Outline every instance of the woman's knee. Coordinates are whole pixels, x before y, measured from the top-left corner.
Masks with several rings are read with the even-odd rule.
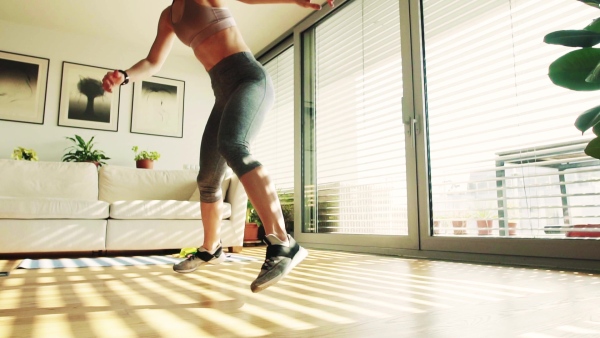
[[[206,175],[201,170],[197,178],[197,184],[199,189],[200,195],[200,201],[207,203],[213,203],[218,201],[222,199],[221,180],[213,176],[215,175]]]
[[[224,141],[226,142],[219,142],[218,148],[220,155],[224,158],[228,165],[239,178],[244,174],[261,165],[252,155],[247,145]]]

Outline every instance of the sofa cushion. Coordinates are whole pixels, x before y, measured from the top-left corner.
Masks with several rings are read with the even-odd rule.
[[[95,200],[53,199],[47,198],[17,198],[0,196],[0,218],[7,219],[104,219],[108,218],[109,212],[109,204],[106,202]]]
[[[82,251],[87,252],[105,250],[107,223],[107,219],[89,219],[85,220],[77,219],[68,220],[62,219],[46,219],[42,220],[28,219],[22,219],[12,220],[0,219],[0,253],[6,253],[10,254],[19,253],[46,252],[67,252]]]
[[[168,200],[136,200],[132,201],[117,201],[112,203],[110,209],[110,217],[114,219],[201,219],[200,206],[199,202]],[[224,203],[223,212],[223,219],[228,219],[231,215],[231,205],[228,203]]]
[[[98,171],[95,165],[91,163],[61,162],[37,162],[8,160],[2,159],[0,163],[0,196],[50,198],[63,198],[79,200],[98,200]]]
[[[169,200],[188,201],[196,186],[196,172],[188,170],[166,170],[140,169],[108,165],[104,165],[99,172],[99,199],[111,203],[116,201],[153,200]]]

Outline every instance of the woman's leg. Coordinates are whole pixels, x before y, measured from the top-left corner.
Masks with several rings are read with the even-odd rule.
[[[274,185],[271,181],[266,170],[263,166],[260,166],[243,175],[240,180],[243,185],[252,204],[256,210],[264,226],[266,235],[273,234],[282,241],[287,241],[287,235],[284,220],[278,195]]]
[[[225,173],[227,169],[225,161],[218,151],[218,132],[222,117],[222,109],[217,101],[206,124],[201,142],[200,155],[200,170],[197,180],[200,192],[200,204],[204,234],[204,238],[202,247],[211,252],[220,244],[220,229],[222,218],[223,197],[222,195],[221,186]]]
[[[246,81],[240,82],[228,96],[227,104],[224,109],[219,132],[219,152],[240,179],[250,200],[257,211],[265,227],[267,248],[265,261],[256,279],[252,282],[251,287],[252,292],[259,292],[276,283],[284,277],[299,263],[307,256],[307,251],[295,242],[286,232],[280,204],[276,190],[265,169],[251,154],[249,146],[252,140],[257,133],[267,112],[271,108],[274,96],[270,80],[263,67],[256,63],[246,69],[251,76],[246,77]]]
[[[220,246],[220,229],[222,218],[222,210],[223,202],[221,186],[226,169],[226,163],[217,150],[218,131],[221,118],[221,110],[217,102],[208,120],[202,139],[200,153],[200,170],[197,179],[200,195],[200,205],[204,236],[203,244],[195,255],[191,255],[185,260],[173,266],[174,271],[181,273],[187,273],[195,271],[198,267],[204,264],[217,264],[224,261],[225,257]]]
[[[214,251],[220,243],[220,227],[222,219],[222,213],[223,201],[219,199],[219,201],[211,203],[201,202],[201,211],[202,219],[204,230],[204,238],[202,246],[204,248],[210,252]]]
[[[258,68],[256,73],[249,80],[239,84],[229,96],[222,116],[219,133],[219,152],[239,178],[252,204],[256,210],[264,226],[266,235],[275,234],[282,242],[287,240],[285,225],[277,192],[266,170],[260,162],[252,156],[250,144],[257,134],[268,111],[272,107],[273,99],[273,92],[269,78]]]

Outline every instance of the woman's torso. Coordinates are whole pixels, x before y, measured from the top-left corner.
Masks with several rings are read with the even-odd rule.
[[[197,58],[204,66],[206,70],[209,70],[221,60],[226,57],[233,54],[244,51],[249,51],[228,9],[224,7],[221,0],[173,0],[170,10],[170,23],[173,27],[175,32],[182,42],[192,47]]]

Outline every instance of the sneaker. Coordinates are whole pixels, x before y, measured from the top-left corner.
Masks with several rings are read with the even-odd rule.
[[[298,245],[294,239],[288,235],[289,246],[272,234],[267,236],[264,240],[267,244],[266,257],[265,261],[257,278],[252,282],[251,287],[252,292],[257,293],[276,283],[284,277],[298,264],[307,257],[308,253],[305,249]]]
[[[199,267],[206,264],[211,264],[215,265],[223,262],[226,260],[226,256],[223,252],[221,244],[220,244],[213,254],[212,254],[202,247],[195,253],[188,255],[186,259],[172,266],[174,271],[180,273],[189,273],[195,271]]]

